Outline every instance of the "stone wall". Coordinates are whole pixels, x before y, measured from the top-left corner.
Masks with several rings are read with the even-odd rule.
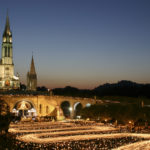
[[[10,107],[10,109],[11,113],[13,109],[16,104],[17,103],[23,101],[28,101],[33,104],[33,108],[34,107],[36,111],[38,116],[45,116],[47,115],[52,116],[57,114],[57,112],[60,108],[62,102],[67,101],[70,103],[70,107],[72,108],[72,116],[74,112],[74,107],[76,103],[81,103],[84,108],[88,103],[91,104],[95,104],[96,102],[96,100],[95,99],[85,98],[72,97],[56,96],[44,96],[40,95],[36,96],[26,95],[1,95],[0,98],[1,99],[5,101]]]

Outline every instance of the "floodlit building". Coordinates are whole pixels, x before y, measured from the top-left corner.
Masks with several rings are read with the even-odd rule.
[[[12,36],[12,33],[10,29],[10,26],[8,14],[7,13],[6,22],[6,23],[2,39],[2,47],[0,63],[0,90],[6,90],[19,89],[20,87],[20,82],[19,75],[15,76],[14,71],[13,54]],[[36,91],[37,83],[37,77],[35,69],[34,60],[32,55],[32,58],[31,63],[30,70],[27,74],[27,90],[34,91]]]
[[[15,76],[14,74],[14,70],[13,55],[12,37],[12,33],[10,29],[9,19],[8,14],[6,18],[6,23],[2,39],[2,48],[1,52],[0,67],[0,89],[7,90],[15,89],[19,89],[20,87],[20,83],[19,76]]]
[[[5,29],[4,31],[2,41],[2,50],[0,62],[0,90],[6,90],[6,94],[1,94],[0,92],[0,100],[1,104],[2,102],[6,103],[11,112],[16,116],[19,116],[23,118],[41,117],[46,116],[54,119],[60,120],[64,119],[64,117],[63,110],[61,106],[67,102],[68,106],[68,108],[63,109],[67,109],[67,113],[66,116],[69,117],[73,118],[76,113],[76,109],[78,105],[82,105],[84,107],[88,107],[92,104],[95,104],[95,99],[87,98],[66,97],[62,96],[56,96],[52,94],[48,95],[41,95],[33,91],[36,91],[37,83],[37,76],[33,56],[32,56],[30,68],[28,73],[27,74],[27,88],[28,92],[19,93],[20,91],[15,94],[14,90],[12,93],[14,94],[9,94],[9,91],[7,94],[7,90],[19,89],[20,87],[20,81],[19,76],[15,76],[14,73],[13,53],[12,38],[12,33],[10,29],[9,18],[7,14],[6,21]]]

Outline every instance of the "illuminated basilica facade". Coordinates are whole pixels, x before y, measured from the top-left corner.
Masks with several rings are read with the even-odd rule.
[[[20,87],[20,80],[18,75],[16,76],[15,77],[14,71],[13,54],[12,36],[12,33],[10,29],[9,19],[8,14],[6,18],[6,23],[2,39],[2,48],[1,52],[0,67],[0,90],[6,90],[19,89]],[[37,78],[35,70],[33,57],[32,56],[31,67],[30,72],[28,72],[27,79],[27,89],[30,90],[36,90],[37,82]]]
[[[10,29],[9,19],[8,14],[6,18],[6,23],[4,31],[2,38],[2,46],[0,64],[0,100],[4,101],[10,109],[10,113],[11,111],[15,116],[19,116],[23,118],[37,117],[45,116],[49,116],[58,120],[62,120],[64,117],[63,112],[61,107],[63,103],[67,103],[69,107],[70,108],[67,108],[69,112],[67,115],[71,114],[70,115],[70,117],[73,117],[76,112],[76,108],[79,104],[83,104],[81,105],[86,108],[87,104],[95,104],[95,99],[92,100],[87,98],[66,97],[62,96],[56,96],[51,94],[47,95],[33,94],[34,92],[30,94],[15,94],[10,95],[9,92],[5,94],[1,94],[1,92],[9,90],[20,89],[20,82],[19,75],[15,76],[14,71],[13,54],[12,33]],[[28,72],[27,73],[27,88],[26,88],[29,92],[30,93],[30,91],[36,91],[37,83],[37,78],[34,60],[33,56],[32,56],[30,68]]]

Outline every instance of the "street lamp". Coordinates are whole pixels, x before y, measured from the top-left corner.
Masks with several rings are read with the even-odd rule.
[[[72,107],[69,107],[69,111],[72,112]]]
[[[106,117],[104,120],[107,125],[107,123],[108,119]]]
[[[133,122],[129,121],[129,125],[130,124]]]
[[[134,122],[133,121],[129,121],[130,129],[131,132],[132,130],[133,125],[134,127]]]

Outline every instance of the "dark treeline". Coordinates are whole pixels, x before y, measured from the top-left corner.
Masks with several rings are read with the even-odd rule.
[[[93,120],[98,120],[102,121],[109,122],[109,121],[113,123],[114,122],[117,120],[119,122],[117,123],[126,124],[130,121],[133,121],[135,123],[142,123],[149,122],[150,124],[150,111],[149,107],[142,107],[138,104],[106,104],[102,104],[100,105],[92,105],[91,107],[87,107],[83,108],[81,114],[83,118],[89,118]]]
[[[124,81],[120,81],[117,83],[112,84],[106,83],[108,84],[101,85],[95,88],[96,89],[88,90],[79,89],[72,87],[68,86],[64,88],[57,88],[52,90],[54,95],[75,96],[74,97],[78,96],[81,97],[91,97],[98,96],[96,97],[109,96],[120,96],[137,97],[141,96],[145,97],[150,98],[150,84],[139,84],[134,82],[123,80]]]
[[[3,91],[2,89],[0,92],[0,94],[10,94],[14,95],[18,94],[33,95],[47,95],[51,94],[65,96],[78,97],[82,97],[93,98],[96,96],[97,98],[107,96],[117,96],[136,97],[145,97],[150,98],[150,84],[140,84],[130,81],[123,80],[116,83],[110,84],[108,83],[101,85],[93,89],[79,89],[74,87],[68,86],[67,86],[64,88],[56,88],[49,91],[49,89],[44,86],[38,87],[37,86],[37,91],[29,91],[27,90],[25,85],[23,84],[20,85],[20,89],[16,90]]]
[[[70,86],[68,86],[64,88],[56,88],[52,90],[53,94],[56,95],[66,96],[79,97],[92,97],[94,95],[92,90],[85,90],[72,87]]]
[[[49,92],[47,91],[34,91],[20,90],[7,90],[9,91],[2,90],[4,91],[0,91],[0,94],[3,95],[49,95]]]

